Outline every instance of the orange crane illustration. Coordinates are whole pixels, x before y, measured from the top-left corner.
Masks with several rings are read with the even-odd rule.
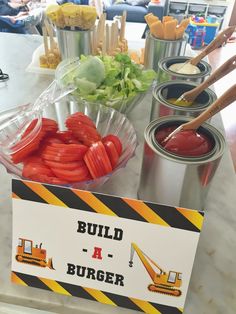
[[[42,243],[40,243],[40,245],[33,246],[33,241],[27,239],[19,238],[18,243],[16,256],[15,257],[18,262],[24,263],[31,264],[42,267],[49,267],[50,269],[54,269],[53,267],[52,258],[49,258],[47,262],[46,259],[46,250],[42,248]]]
[[[148,290],[152,292],[156,292],[173,296],[177,296],[176,297],[181,295],[181,290],[177,289],[178,288],[182,285],[182,273],[174,271],[165,272],[161,267],[150,258],[143,252],[141,250],[135,243],[131,243],[131,249],[129,265],[131,267],[133,267],[133,263],[134,253],[136,252],[139,258],[147,271],[153,282],[153,284],[148,285]],[[153,264],[159,271],[159,273],[155,272],[151,264]]]

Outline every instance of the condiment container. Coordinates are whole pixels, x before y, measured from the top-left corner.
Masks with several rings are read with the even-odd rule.
[[[195,117],[197,116],[216,100],[217,96],[212,90],[208,88],[201,92],[195,100],[193,104],[189,106],[181,106],[170,103],[168,99],[172,98],[176,99],[185,92],[194,88],[199,84],[192,82],[186,82],[179,80],[181,81],[168,81],[154,87],[153,92],[151,114],[150,119],[151,121],[160,117],[169,115],[173,115],[190,116]]]
[[[205,134],[213,142],[213,149],[208,153],[198,157],[184,157],[176,155],[165,150],[156,140],[155,133],[163,127],[174,125],[178,126],[192,119],[185,117],[167,116],[169,117],[163,117],[151,122],[146,128],[144,134],[145,140],[142,167],[138,192],[138,198],[147,201],[155,202],[172,206],[182,207],[199,210],[205,210],[206,206],[207,194],[225,148],[226,144],[223,135],[214,127],[207,123],[202,124],[200,128],[201,132]]]
[[[172,72],[169,68],[172,64],[184,63],[192,58],[191,57],[183,56],[174,56],[176,57],[171,56],[163,59],[158,62],[158,68],[157,81],[160,83],[167,81],[176,80],[180,80],[191,81],[199,83],[204,82],[205,78],[209,76],[212,70],[210,64],[209,64],[205,61],[201,60],[197,65],[200,71],[200,73],[196,74],[185,74],[177,73],[173,71]]]
[[[148,32],[145,45],[144,66],[146,68],[150,68],[156,71],[157,73],[158,69],[158,63],[161,59],[172,56],[177,56],[184,55],[185,53],[187,41],[188,36],[185,34],[182,39],[174,40],[166,40],[158,39],[153,36],[149,33]]]

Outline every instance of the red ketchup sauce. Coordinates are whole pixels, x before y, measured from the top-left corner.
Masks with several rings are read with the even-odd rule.
[[[156,132],[155,136],[157,141],[162,147],[168,151],[177,155],[188,157],[198,157],[208,153],[212,150],[213,146],[212,140],[208,136],[202,132],[194,130],[185,130],[181,131],[174,135],[167,141],[163,142],[166,137],[174,130],[178,127],[176,126],[168,126],[162,128]]]

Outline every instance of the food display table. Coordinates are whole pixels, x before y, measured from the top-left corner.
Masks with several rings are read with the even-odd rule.
[[[189,314],[205,313],[209,314],[236,313],[236,293],[235,289],[236,275],[235,267],[236,253],[236,225],[235,210],[236,196],[235,192],[236,184],[236,179],[230,155],[227,148],[223,157],[210,190],[208,197],[205,221],[200,239],[195,261],[184,313]],[[1,182],[0,197],[0,245],[1,249],[0,266],[0,302],[4,302],[47,311],[47,313],[85,314],[114,313],[139,313],[134,311],[102,304],[87,300],[58,294],[34,288],[15,285],[10,282],[11,262],[12,223],[11,190],[11,177],[1,165],[0,167],[0,178]],[[10,78],[7,84],[0,85],[0,111],[8,109],[23,104],[34,101],[52,80],[54,76],[29,73],[25,72],[34,51],[42,42],[42,38],[38,36],[17,35],[0,33],[0,40],[0,62],[0,66],[4,72],[8,73]],[[100,192],[126,197],[136,198],[142,158],[143,142],[143,132],[149,121],[151,105],[151,93],[148,93],[129,115],[129,117],[137,131],[139,142],[135,155],[129,162],[125,170],[121,170],[101,188]],[[213,119],[213,124],[223,131],[223,127],[220,114]],[[0,313],[2,307],[0,303]]]

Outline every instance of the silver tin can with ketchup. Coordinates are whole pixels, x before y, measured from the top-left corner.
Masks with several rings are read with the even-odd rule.
[[[172,126],[177,127],[181,124],[190,121],[192,118],[177,116],[166,116],[153,121],[146,127],[144,134],[145,140],[142,167],[138,192],[138,198],[147,201],[155,202],[172,206],[182,207],[199,210],[205,210],[207,194],[211,183],[225,148],[225,140],[222,134],[214,127],[205,122],[198,130],[211,141],[212,148],[208,153],[195,157],[186,157],[169,152],[162,147],[156,139],[157,132],[166,127]]]
[[[177,80],[192,81],[198,83],[200,83],[204,81],[210,74],[212,69],[210,65],[205,61],[201,60],[197,65],[197,66],[200,71],[200,73],[194,74],[182,74],[173,71],[169,68],[175,64],[185,63],[191,59],[191,57],[183,56],[170,56],[172,57],[165,58],[159,61],[158,64],[157,80],[160,84],[166,81]]]
[[[154,87],[153,92],[151,113],[150,120],[151,121],[163,116],[174,115],[179,115],[183,116],[196,117],[217,99],[216,94],[209,87],[199,94],[199,96],[195,100],[190,106],[182,106],[171,103],[169,99],[177,99],[184,93],[194,88],[199,84],[192,82],[186,82],[179,80],[181,81],[173,81],[165,82],[161,84]]]

